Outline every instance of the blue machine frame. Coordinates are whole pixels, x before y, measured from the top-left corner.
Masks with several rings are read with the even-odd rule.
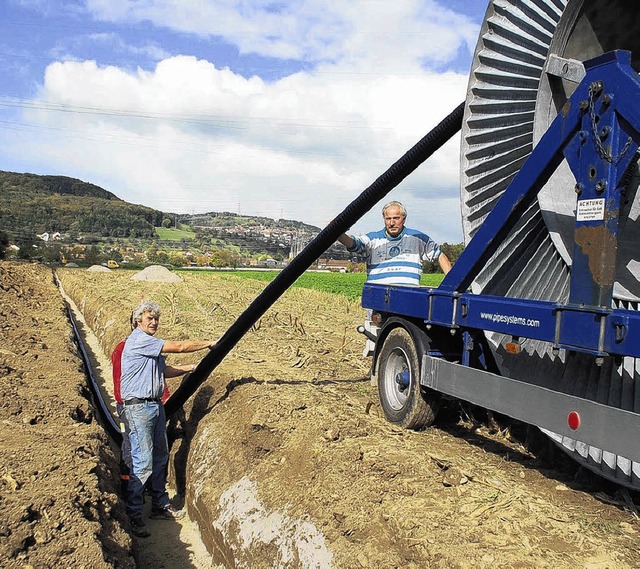
[[[584,63],[586,76],[556,118],[439,287],[435,289],[365,284],[361,305],[388,316],[400,316],[423,324],[425,331],[440,326],[460,335],[460,355],[454,362],[434,352],[422,354],[421,383],[440,392],[447,393],[539,426],[621,454],[640,463],[640,444],[637,437],[640,427],[640,415],[528,384],[525,379],[503,378],[484,366],[482,358],[470,361],[470,339],[480,331],[494,331],[517,339],[528,338],[551,343],[555,354],[562,350],[591,354],[599,364],[608,356],[640,357],[640,312],[612,308],[621,202],[624,189],[623,177],[640,144],[640,79],[630,64],[630,52],[616,50]],[[560,163],[564,156],[575,177],[577,198],[569,300],[565,303],[473,294],[467,291],[479,271],[492,256]],[[634,429],[631,437],[613,437],[610,431],[625,432],[620,430]]]

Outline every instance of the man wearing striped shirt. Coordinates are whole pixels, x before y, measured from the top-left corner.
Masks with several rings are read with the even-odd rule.
[[[437,261],[445,274],[451,269],[451,262],[440,249],[439,245],[427,235],[419,231],[405,227],[407,213],[403,204],[397,201],[391,201],[383,207],[382,212],[385,228],[379,231],[369,233],[359,236],[350,236],[344,232],[338,239],[349,251],[367,256],[367,281],[375,283],[393,285],[419,286],[423,268],[423,262],[428,261],[432,262]],[[372,311],[368,309],[366,313],[365,328],[372,336],[377,336],[378,326],[372,322]],[[375,345],[368,337],[363,353],[364,357],[373,356]]]
[[[384,206],[382,212],[385,225],[385,229],[359,236],[341,235],[338,239],[348,250],[366,256],[368,281],[383,284],[419,286],[423,261],[437,261],[445,274],[451,269],[451,262],[440,249],[439,245],[427,235],[419,231],[405,227],[407,213],[405,208],[400,202],[392,201]]]

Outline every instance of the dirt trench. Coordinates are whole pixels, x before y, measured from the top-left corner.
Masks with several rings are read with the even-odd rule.
[[[640,567],[637,518],[627,492],[535,458],[504,430],[490,431],[479,411],[450,401],[433,428],[420,432],[404,431],[384,421],[374,389],[366,379],[367,363],[361,357],[362,338],[354,331],[362,316],[360,306],[329,294],[291,289],[256,324],[185,407],[183,419],[173,432],[171,481],[202,536],[213,565],[254,568],[283,567],[573,567]],[[5,394],[0,404],[2,445],[0,479],[0,558],[9,560],[9,567],[58,567],[60,560],[73,567],[133,567],[141,545],[126,534],[122,506],[117,495],[117,463],[88,402],[81,363],[70,337],[64,307],[47,268],[0,262],[0,381]],[[181,283],[136,282],[127,271],[98,274],[66,270],[58,275],[106,354],[127,331],[128,313],[142,296],[159,302],[164,308],[159,335],[166,338],[219,337],[264,285],[218,275],[185,275]],[[181,566],[194,567],[193,557],[185,555]],[[193,354],[172,361],[197,361]]]

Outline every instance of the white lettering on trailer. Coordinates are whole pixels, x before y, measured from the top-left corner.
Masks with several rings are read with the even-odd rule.
[[[480,312],[480,318],[496,323],[503,323],[509,325],[517,325],[538,328],[540,327],[540,321],[535,319],[529,319],[513,315],[507,315],[494,313]]]

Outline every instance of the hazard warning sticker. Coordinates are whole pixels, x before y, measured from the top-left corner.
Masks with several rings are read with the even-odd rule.
[[[592,199],[578,200],[577,204],[576,221],[599,221],[604,219],[605,202],[605,198],[600,198],[596,199]]]

